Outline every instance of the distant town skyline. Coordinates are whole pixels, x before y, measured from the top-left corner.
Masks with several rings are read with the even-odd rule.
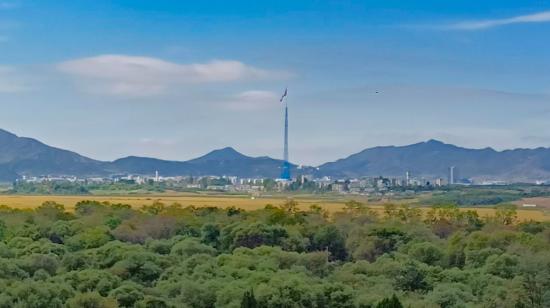
[[[547,128],[550,111],[550,43],[546,37],[550,29],[550,2],[540,0],[522,1],[503,0],[446,2],[436,1],[250,1],[108,1],[72,1],[0,0],[0,128],[97,159],[110,160],[130,155],[146,156],[181,161],[200,156],[214,149],[231,146],[248,155],[282,158],[283,109],[278,100],[285,87],[289,87],[288,103],[291,110],[290,159],[293,163],[313,165],[343,157],[369,147],[384,145],[402,145],[433,139],[471,148],[493,147],[498,150],[525,147],[550,146],[550,132]]]

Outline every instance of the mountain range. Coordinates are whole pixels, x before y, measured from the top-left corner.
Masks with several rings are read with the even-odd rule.
[[[171,161],[152,158],[132,156],[116,160],[111,162],[95,160],[67,150],[52,147],[32,138],[20,137],[7,131],[0,129],[0,181],[12,181],[24,175],[30,176],[51,175],[66,175],[91,177],[96,176],[106,176],[118,174],[152,175],[157,171],[164,176],[191,175],[195,176],[206,175],[232,175],[242,177],[267,177],[274,178],[278,177],[283,161],[267,157],[251,157],[244,155],[229,147],[213,151],[201,157],[187,161]],[[292,171],[297,172],[297,165],[291,164]]]
[[[408,171],[414,176],[420,176],[432,178],[447,177],[449,167],[454,166],[459,177],[466,178],[520,182],[531,182],[550,179],[550,148],[520,149],[497,151],[491,148],[477,149],[469,149],[433,140],[403,146],[388,146],[369,148],[345,158],[315,167],[300,167],[292,163],[292,174],[310,174],[316,176],[328,176],[340,178],[351,178],[365,176],[402,176]],[[51,175],[98,176],[107,176],[115,174],[131,174],[152,175],[157,171],[164,176],[189,175],[230,175],[242,177],[264,177],[275,178],[279,175],[282,161],[268,157],[252,157],[244,155],[229,147],[213,151],[201,157],[186,161],[169,161],[152,158],[132,156],[112,161],[101,161],[86,157],[70,151],[49,146],[35,139],[22,137],[0,129],[0,181],[12,181],[24,175],[30,176]]]
[[[481,149],[470,149],[448,144],[435,140],[431,140],[404,146],[387,146],[370,148],[343,159],[321,165],[318,173],[339,177],[375,176],[379,175],[390,176],[402,176],[408,171],[414,176],[422,176],[430,178],[447,178],[451,166],[455,167],[455,179],[465,178],[477,180],[501,180],[511,182],[531,182],[550,179],[550,148],[520,149],[497,151],[489,147]]]

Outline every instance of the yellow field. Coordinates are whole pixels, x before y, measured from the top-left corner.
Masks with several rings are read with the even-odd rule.
[[[144,205],[151,205],[153,202],[158,201],[168,205],[175,203],[181,204],[183,206],[212,206],[224,208],[232,206],[248,210],[252,210],[264,208],[266,204],[281,205],[286,201],[286,198],[278,197],[272,197],[252,198],[245,196],[231,196],[227,195],[219,196],[197,195],[171,195],[161,194],[159,195],[127,196],[44,196],[0,195],[0,205],[6,205],[10,207],[24,209],[37,207],[46,201],[53,201],[65,205],[65,209],[71,209],[78,202],[84,200],[93,200],[101,202],[107,201],[111,203],[119,203],[128,204],[134,207],[140,207]],[[339,201],[298,197],[297,200],[301,209],[308,209],[311,205],[316,204],[332,212],[342,210],[345,201]]]
[[[520,207],[521,207],[525,204],[536,205],[537,209],[550,209],[550,198],[546,197],[534,197],[532,198],[526,198],[519,200],[515,202],[514,203]]]
[[[71,210],[77,202],[84,200],[93,200],[101,202],[107,201],[111,203],[119,203],[128,204],[134,207],[138,208],[144,205],[151,205],[154,201],[159,201],[168,205],[175,203],[181,204],[183,206],[211,206],[224,208],[233,206],[247,210],[254,210],[264,208],[268,203],[276,206],[284,203],[288,199],[284,197],[262,197],[253,199],[247,196],[213,195],[176,194],[172,195],[164,194],[159,195],[127,196],[33,196],[11,195],[0,195],[0,205],[5,205],[13,208],[26,209],[31,209],[37,207],[46,201],[54,201],[64,205],[66,209]],[[332,213],[340,211],[344,208],[345,199],[328,198],[298,197],[293,198],[299,203],[299,208],[306,209],[315,204]],[[539,221],[550,221],[550,216],[545,213],[543,208],[535,209],[517,209],[518,219],[522,221],[532,220]],[[490,208],[467,208],[463,210],[476,210],[481,217],[490,216],[494,215],[494,210]],[[370,208],[382,214],[383,210],[383,204],[379,203],[375,204],[368,204]],[[421,209],[427,211],[427,207]],[[550,202],[550,197],[546,202]]]

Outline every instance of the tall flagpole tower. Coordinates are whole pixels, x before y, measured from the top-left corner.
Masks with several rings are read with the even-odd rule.
[[[281,179],[286,180],[291,180],[291,174],[290,172],[291,166],[289,162],[288,138],[288,112],[287,93],[287,89],[285,89],[285,91],[281,99],[282,104],[284,102],[285,117],[284,124],[284,147],[283,160],[283,164],[281,172]]]

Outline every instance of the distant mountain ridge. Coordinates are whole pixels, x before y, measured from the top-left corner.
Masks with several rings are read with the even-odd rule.
[[[477,149],[468,149],[434,140],[403,146],[390,146],[370,148],[342,159],[319,166],[319,174],[340,177],[375,176],[381,175],[388,176],[403,176],[407,171],[415,176],[436,177],[447,178],[449,166],[455,166],[460,178],[468,178],[492,180],[525,181],[529,182],[550,179],[550,149],[546,148],[526,149],[520,149],[497,151],[491,148]]]
[[[264,177],[275,178],[279,176],[282,161],[267,157],[250,157],[242,154],[230,147],[215,150],[201,157],[186,161],[168,161],[151,158],[137,157],[127,157],[112,162],[113,169],[132,174],[151,174],[158,170],[160,174],[167,176],[188,175],[198,176],[201,175],[221,175],[245,177]],[[298,166],[293,165],[294,172]]]
[[[0,181],[12,181],[24,175],[32,176],[49,175],[104,176],[115,174],[131,174],[152,175],[156,171],[165,176],[190,175],[198,176],[203,175],[228,175],[244,177],[267,177],[276,178],[279,174],[282,161],[267,157],[251,157],[244,155],[229,147],[213,151],[201,157],[187,161],[172,161],[143,157],[131,156],[110,162],[96,160],[82,156],[77,153],[49,146],[34,139],[17,136],[7,131],[0,129]],[[292,165],[293,171],[297,172],[297,165]]]
[[[446,178],[449,166],[455,166],[460,178],[466,178],[528,182],[550,179],[550,148],[544,148],[497,151],[491,148],[477,149],[468,149],[434,140],[403,146],[386,146],[370,148],[336,161],[323,164],[317,168],[309,167],[300,168],[292,164],[293,174],[311,174],[317,176],[329,176],[339,178],[351,178],[365,176],[403,176],[408,170],[413,176],[436,177]],[[172,161],[143,157],[131,156],[110,162],[91,159],[73,152],[49,146],[32,138],[19,137],[0,128],[0,181],[11,181],[24,175],[34,176],[47,175],[105,176],[116,174],[131,174],[152,175],[156,171],[165,176],[190,175],[229,175],[243,177],[264,177],[275,178],[279,176],[282,161],[268,157],[251,157],[240,153],[231,147],[215,150],[201,157],[186,161]]]
[[[23,174],[71,174],[78,175],[82,174],[93,175],[98,175],[105,172],[103,169],[105,163],[82,156],[74,152],[69,151],[49,146],[31,138],[19,137],[9,132],[0,129],[0,179],[5,180],[11,180],[18,177]]]

